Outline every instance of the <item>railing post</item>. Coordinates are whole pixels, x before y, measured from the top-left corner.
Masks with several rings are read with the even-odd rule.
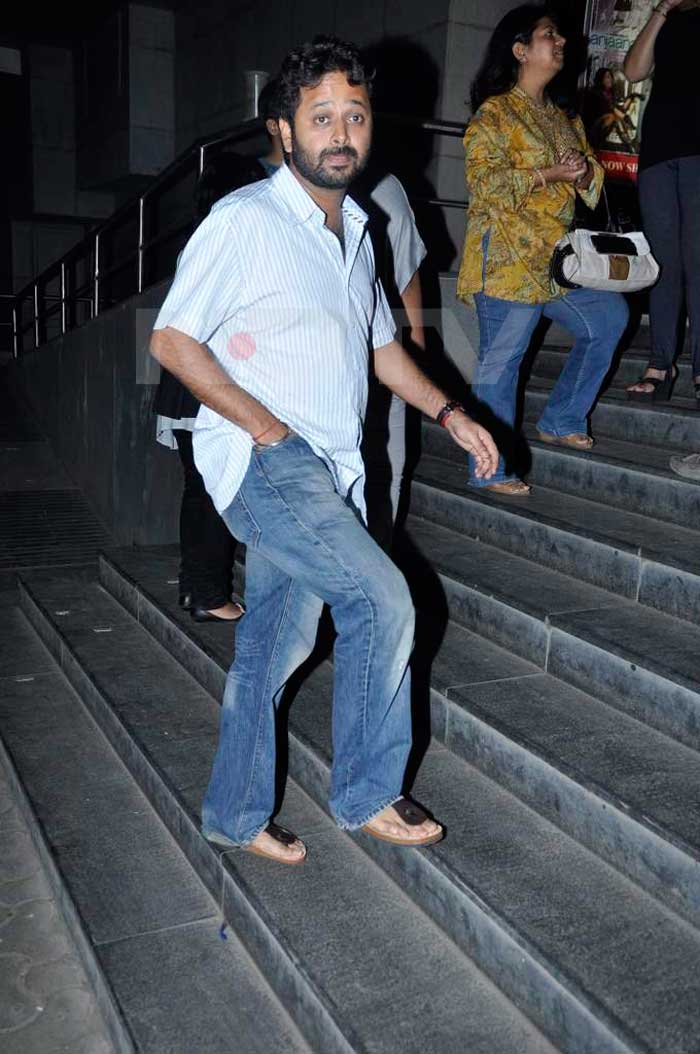
[[[98,316],[99,312],[99,241],[100,237],[99,232],[95,234],[94,247],[93,287],[93,318]]]
[[[35,349],[39,347],[40,342],[39,325],[39,302],[38,281],[35,281],[33,288],[34,323],[34,329]]]
[[[63,336],[67,331],[67,316],[66,293],[66,274],[65,261],[62,259],[60,266],[60,285],[61,307],[61,332]]]
[[[138,226],[138,261],[137,292],[140,294],[143,290],[144,260],[144,213],[145,195],[141,195],[139,199]]]

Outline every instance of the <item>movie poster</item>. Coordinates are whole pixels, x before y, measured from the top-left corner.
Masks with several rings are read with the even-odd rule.
[[[656,0],[588,0],[585,29],[588,39],[588,57],[584,81],[583,114],[591,144],[611,179],[636,182],[642,116],[651,88],[650,79],[633,85],[623,76],[622,65],[627,52],[650,16]]]

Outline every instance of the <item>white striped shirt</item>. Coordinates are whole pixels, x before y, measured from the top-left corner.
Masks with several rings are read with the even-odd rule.
[[[157,318],[155,328],[172,327],[209,346],[217,360],[233,380],[299,434],[326,463],[342,496],[350,494],[356,507],[364,513],[364,469],[359,450],[367,396],[369,346],[378,348],[392,341],[395,328],[381,285],[376,278],[371,243],[365,231],[367,215],[347,196],[343,204],[345,253],[336,237],[325,225],[325,215],[285,165],[271,178],[240,189],[218,202],[190,239],[182,255],[173,283]],[[248,468],[252,445],[250,434],[203,405],[199,412],[194,433],[194,460],[220,513],[232,503]]]

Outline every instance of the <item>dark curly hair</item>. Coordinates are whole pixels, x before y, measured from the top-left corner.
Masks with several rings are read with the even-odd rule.
[[[290,52],[283,61],[278,79],[278,103],[280,116],[291,123],[300,101],[301,88],[315,87],[326,74],[339,71],[345,73],[350,84],[364,86],[370,94],[374,72],[366,69],[359,48],[332,35],[320,35]]]
[[[558,28],[557,17],[546,4],[528,3],[513,9],[504,16],[496,27],[489,42],[484,59],[471,87],[471,98],[472,112],[476,112],[485,100],[492,96],[503,94],[511,90],[517,82],[519,64],[513,52],[513,45],[517,43],[530,44],[534,29],[541,19],[549,16]]]

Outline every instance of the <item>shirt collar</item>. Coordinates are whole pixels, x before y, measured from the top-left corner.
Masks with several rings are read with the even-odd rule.
[[[278,170],[270,179],[271,190],[276,199],[283,207],[292,223],[299,224],[306,222],[316,215],[320,222],[325,222],[325,216],[322,210],[305,190],[290,170],[287,164],[283,163]],[[346,195],[342,208],[344,215],[357,224],[364,227],[368,220],[368,216],[353,199]]]

